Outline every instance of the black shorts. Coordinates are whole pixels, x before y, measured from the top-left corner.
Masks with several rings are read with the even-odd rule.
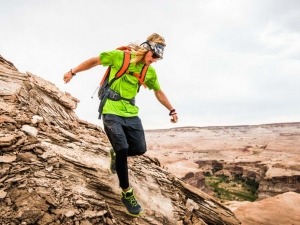
[[[128,155],[131,156],[144,154],[146,151],[146,144],[144,130],[140,118],[136,116],[134,117],[123,117],[115,115],[109,114],[104,114],[103,119],[104,129],[107,135],[114,150],[117,151],[128,148]]]

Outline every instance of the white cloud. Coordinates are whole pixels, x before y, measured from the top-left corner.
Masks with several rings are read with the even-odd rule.
[[[166,37],[167,45],[164,60],[155,64],[161,85],[174,106],[179,111],[180,126],[191,125],[219,125],[249,124],[295,120],[300,120],[300,110],[296,101],[300,96],[297,85],[300,80],[298,73],[299,69],[300,33],[299,16],[300,2],[296,0],[283,1],[279,0],[248,0],[244,1],[230,0],[192,0],[188,1],[172,0],[161,1],[155,0],[126,1],[116,0],[108,1],[84,0],[47,0],[43,1],[33,0],[24,1],[14,0],[2,2],[0,10],[1,30],[0,42],[1,43],[0,54],[13,62],[20,71],[29,71],[50,81],[82,101],[76,111],[81,118],[100,124],[97,118],[98,101],[91,97],[105,69],[100,67],[78,74],[70,84],[64,85],[62,78],[64,73],[84,60],[97,55],[102,51],[106,51],[133,41],[143,41],[150,33],[157,32]],[[174,127],[169,121],[166,110],[157,102],[152,92],[142,90],[138,99],[145,128]]]

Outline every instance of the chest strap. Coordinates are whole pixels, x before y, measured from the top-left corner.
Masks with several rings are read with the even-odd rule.
[[[130,103],[131,105],[135,105],[135,98],[130,99],[122,97],[120,94],[109,88],[107,92],[108,92],[107,94],[107,98],[114,101],[124,100]]]

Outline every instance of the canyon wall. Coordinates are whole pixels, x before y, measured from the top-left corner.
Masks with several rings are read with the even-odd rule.
[[[300,123],[290,123],[266,124],[249,126],[247,125],[241,126],[199,127],[188,127],[160,130],[151,130],[147,131],[146,136],[150,150],[147,154],[152,157],[159,158],[161,165],[169,171],[184,179],[189,183],[201,189],[205,189],[204,182],[204,175],[224,175],[230,177],[240,177],[259,182],[258,199],[261,199],[290,191],[300,193]]]

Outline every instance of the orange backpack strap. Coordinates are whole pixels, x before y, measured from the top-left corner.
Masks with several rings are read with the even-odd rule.
[[[128,69],[130,64],[130,60],[131,56],[130,51],[126,50],[124,50],[124,54],[122,66],[117,73],[116,72],[115,78],[119,78],[121,76],[125,73],[126,73],[127,69]]]
[[[138,91],[139,93],[140,87],[142,84],[146,89],[147,87],[144,82],[147,71],[149,66],[145,64],[144,65],[142,69],[140,75],[139,73],[135,73],[127,70],[126,73],[130,74],[130,75],[134,76],[138,79],[139,83]]]
[[[124,54],[122,65],[118,72],[117,72],[115,76],[110,83],[110,85],[118,78],[122,76],[127,70],[129,68],[131,55],[130,52],[130,48],[126,46],[125,47],[121,47],[116,49],[121,50],[125,53]],[[105,82],[106,78],[107,80],[110,73],[111,67],[108,67],[108,68],[102,78],[101,83],[100,81],[100,86],[102,86]]]
[[[109,76],[110,72],[110,67],[108,67],[105,73],[102,78],[101,83],[100,81],[100,85],[101,87],[104,83],[107,77]]]
[[[146,85],[144,84],[145,76],[147,72],[149,66],[145,64],[142,69],[139,81],[140,81],[140,85],[143,85],[146,89]]]

